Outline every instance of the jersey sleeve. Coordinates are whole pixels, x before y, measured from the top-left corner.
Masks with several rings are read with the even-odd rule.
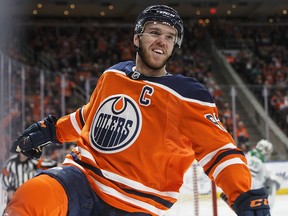
[[[195,154],[195,158],[203,168],[205,173],[211,180],[215,181],[216,185],[222,189],[232,203],[243,192],[245,192],[251,189],[251,175],[247,166],[247,162],[244,154],[240,149],[236,147],[234,140],[226,130],[218,118],[218,110],[214,103],[198,100],[186,102],[182,110],[188,110],[188,112],[182,119],[184,127],[183,129],[185,134],[192,144]],[[204,90],[199,90],[198,95],[203,94],[201,95],[210,94]]]
[[[86,104],[74,112],[59,118],[56,124],[56,137],[58,141],[62,143],[65,142],[73,142],[77,141],[82,130],[86,123],[86,119],[87,119],[92,107],[91,105],[94,101],[95,95],[97,95],[97,86],[100,86],[102,82],[101,76],[98,81],[95,89],[90,98],[90,101]]]
[[[61,142],[61,143],[66,142],[73,142],[77,140],[78,139],[82,129],[84,125],[83,122],[83,110],[85,106],[81,108],[70,114],[64,116],[59,119],[58,120],[56,124],[56,134],[57,140]]]

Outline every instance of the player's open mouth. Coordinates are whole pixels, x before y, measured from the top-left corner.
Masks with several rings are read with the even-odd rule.
[[[160,49],[153,49],[153,53],[154,52],[158,54],[164,54],[164,51]]]

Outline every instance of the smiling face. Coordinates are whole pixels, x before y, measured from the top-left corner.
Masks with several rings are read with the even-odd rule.
[[[144,30],[141,34],[134,36],[134,43],[140,50],[136,57],[136,70],[147,76],[162,76],[166,74],[165,68],[168,60],[171,57],[177,37],[177,33],[176,29],[168,25],[163,24],[155,22],[146,22]]]

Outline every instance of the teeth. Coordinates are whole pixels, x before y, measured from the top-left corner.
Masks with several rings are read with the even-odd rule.
[[[157,49],[156,49],[152,51],[156,52],[160,54],[163,54],[164,53],[163,50]]]

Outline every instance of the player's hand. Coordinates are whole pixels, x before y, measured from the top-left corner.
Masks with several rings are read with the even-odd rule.
[[[55,116],[49,115],[49,116],[38,122],[33,124],[25,130],[23,134],[19,137],[17,139],[13,144],[10,150],[12,153],[21,153],[30,158],[35,158],[39,159],[42,154],[42,150],[44,146],[54,141],[55,141],[56,135],[56,131],[55,124],[57,122],[57,118]]]
[[[268,196],[263,188],[260,189],[256,189],[247,191],[248,192],[243,193],[237,198],[232,206],[233,210],[235,211],[238,216],[271,216],[270,212],[270,208],[268,202]]]

